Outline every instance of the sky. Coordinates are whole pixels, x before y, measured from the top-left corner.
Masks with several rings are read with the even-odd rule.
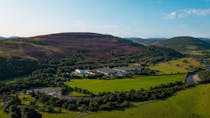
[[[210,38],[210,0],[0,0],[0,36],[10,37],[11,36],[24,36],[26,37],[52,33],[67,32],[93,32],[105,34],[109,34],[122,37],[141,37],[145,38],[154,37],[166,37],[183,36],[206,37]]]

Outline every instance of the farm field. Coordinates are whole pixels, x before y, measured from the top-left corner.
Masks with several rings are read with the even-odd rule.
[[[72,87],[76,87],[86,89],[94,93],[95,94],[97,94],[101,92],[105,92],[124,91],[128,91],[132,89],[136,89],[137,90],[141,88],[143,88],[147,89],[153,86],[157,86],[161,84],[173,82],[178,81],[184,81],[185,75],[186,74],[179,74],[177,75],[171,75],[153,76],[147,76],[137,77],[129,79],[125,79],[107,80],[92,80],[88,79],[74,80],[70,81],[72,82],[67,82],[66,84]]]
[[[166,62],[161,63],[150,67],[150,69],[159,71],[159,74],[171,74],[184,73],[188,73],[186,72],[193,71],[195,68],[202,67],[200,68],[205,67],[203,64],[196,59],[194,58],[181,58],[183,59],[179,59]]]
[[[145,118],[154,118],[154,114],[156,118],[209,118],[210,116],[210,111],[209,113],[210,105],[210,100],[209,102],[210,95],[209,90],[210,92],[210,84],[207,85],[202,85],[195,88],[190,89],[177,93],[178,94],[166,100],[151,102],[152,103],[143,104],[137,103],[135,107],[127,109],[122,111],[98,112],[94,114],[84,117],[85,118],[130,118],[140,118],[138,117]]]

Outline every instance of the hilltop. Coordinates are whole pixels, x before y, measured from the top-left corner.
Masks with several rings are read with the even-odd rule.
[[[158,46],[170,48],[180,51],[192,51],[201,50],[210,49],[210,43],[209,43],[198,38],[183,36],[181,37],[176,37],[169,39],[160,41],[153,43],[153,45],[157,45]]]
[[[109,35],[105,35],[92,33],[61,33],[59,34],[55,34],[38,36],[20,39],[18,40],[7,40],[0,42],[0,52],[1,50],[0,56],[5,57],[23,57],[33,59],[39,59],[41,60],[55,56],[65,56],[77,54],[84,54],[88,56],[95,56],[99,57],[110,56],[112,52],[127,53],[133,52],[137,50],[137,47],[142,45],[137,45],[133,43],[130,41]]]

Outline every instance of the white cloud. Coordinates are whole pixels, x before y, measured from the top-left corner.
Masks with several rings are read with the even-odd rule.
[[[173,12],[169,13],[166,17],[166,19],[173,19],[182,18],[182,14],[180,14],[176,12]]]
[[[174,11],[170,13],[165,16],[166,19],[176,19],[183,18],[191,16],[206,16],[210,15],[210,8],[208,9],[187,9],[176,11]]]

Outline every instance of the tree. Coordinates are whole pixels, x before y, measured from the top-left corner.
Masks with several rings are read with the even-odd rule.
[[[11,105],[9,109],[9,114],[11,118],[21,118],[20,109],[15,105]]]
[[[27,107],[26,106],[22,106],[24,107],[21,107],[21,118],[42,118],[42,115],[35,110]]]

